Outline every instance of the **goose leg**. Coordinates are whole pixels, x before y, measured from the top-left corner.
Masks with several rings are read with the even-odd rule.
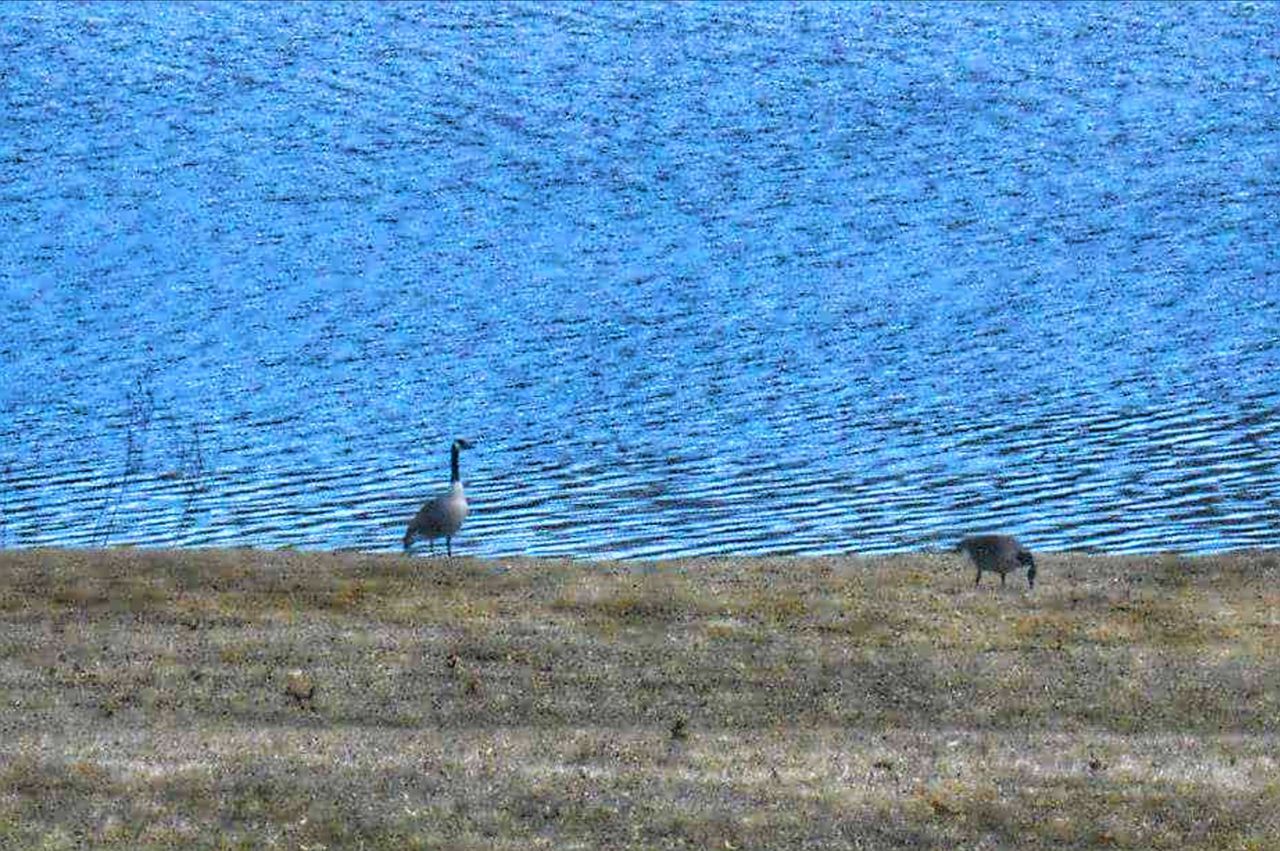
[[[975,581],[975,588],[980,584],[981,573],[982,573],[981,569],[978,569],[976,574]]]
[[[446,536],[447,556],[452,559],[451,546],[451,536]]]
[[[1002,589],[1005,585],[1006,575],[1005,573],[1001,573],[1001,583]]]

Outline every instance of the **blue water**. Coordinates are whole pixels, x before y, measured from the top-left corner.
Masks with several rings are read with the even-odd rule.
[[[394,549],[416,505],[446,485],[451,438],[475,440],[462,465],[473,508],[455,553],[635,557],[720,553],[825,553],[928,549],[975,530],[1011,530],[1037,548],[1208,551],[1280,542],[1280,4],[441,4],[0,4],[0,546],[211,546]]]

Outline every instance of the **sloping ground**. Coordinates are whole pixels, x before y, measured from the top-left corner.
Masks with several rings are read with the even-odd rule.
[[[991,576],[975,591],[968,566],[952,555],[803,559],[704,559],[654,564],[441,560],[281,551],[0,551],[0,847],[619,848],[988,847],[1277,848],[1280,833],[1280,553],[1254,552],[1201,558],[1041,555],[1037,590],[1011,575],[1004,591]]]

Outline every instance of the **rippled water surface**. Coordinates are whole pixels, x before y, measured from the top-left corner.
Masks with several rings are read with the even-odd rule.
[[[828,553],[930,548],[980,528],[1015,531],[1036,547],[1203,551],[1280,543],[1280,4],[510,4],[57,4],[0,5],[0,545],[232,545],[394,549],[415,506],[446,485],[451,438],[475,440],[462,465],[473,509],[455,553],[647,557],[704,553]]]

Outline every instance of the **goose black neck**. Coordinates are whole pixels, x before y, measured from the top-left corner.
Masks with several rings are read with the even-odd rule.
[[[451,483],[455,483],[460,481],[459,464],[459,448],[455,443],[451,450]]]

